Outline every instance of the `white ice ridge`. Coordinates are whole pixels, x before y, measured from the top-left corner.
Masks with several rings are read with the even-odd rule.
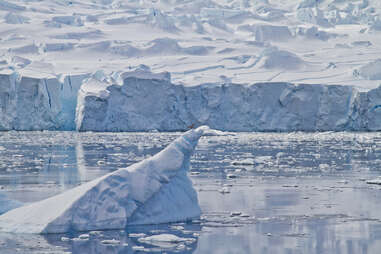
[[[189,130],[156,155],[126,168],[123,168],[63,193],[41,201],[12,210],[0,216],[0,231],[20,233],[60,233],[74,231],[80,231],[114,229],[123,229],[129,225],[146,224],[153,224],[184,221],[199,217],[201,213],[196,192],[193,188],[190,180],[187,176],[190,160],[199,139],[208,127],[204,126],[196,129]]]
[[[352,86],[316,84],[296,84],[284,82],[269,82],[249,84],[237,84],[229,82],[209,83],[191,86],[173,83],[168,72],[152,73],[148,67],[141,66],[126,72],[118,72],[106,73],[100,70],[93,74],[69,75],[58,78],[52,77],[33,77],[21,76],[16,73],[0,74],[0,130],[68,130],[91,131],[171,131],[186,130],[190,126],[207,125],[214,129],[225,131],[374,131],[381,130],[381,87],[364,91]]]

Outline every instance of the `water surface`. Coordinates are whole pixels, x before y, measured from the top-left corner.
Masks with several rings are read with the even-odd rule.
[[[202,214],[200,220],[184,223],[133,227],[123,230],[92,232],[88,239],[76,239],[85,232],[69,234],[37,235],[0,233],[0,253],[127,253],[142,252],[199,253],[377,253],[381,247],[381,186],[370,185],[365,182],[381,175],[381,133],[364,133],[328,132],[324,133],[229,133],[224,136],[212,136],[202,137],[191,162],[190,176],[198,193]],[[87,133],[65,132],[11,132],[0,132],[0,206],[37,201],[59,193],[102,175],[141,160],[158,152],[177,137],[180,133]],[[139,237],[168,233],[195,240],[189,242],[148,244],[139,241]],[[106,244],[102,241],[116,239],[115,244]]]

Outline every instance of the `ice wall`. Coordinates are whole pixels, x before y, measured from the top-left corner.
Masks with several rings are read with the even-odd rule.
[[[0,74],[0,130],[66,130],[93,131],[149,131],[153,130],[166,131],[186,130],[193,126],[208,125],[216,129],[232,131],[324,131],[334,130],[373,131],[381,130],[381,88],[361,92],[352,86],[313,84],[296,84],[281,82],[271,82],[250,84],[212,83],[190,86],[172,83],[169,72],[152,73],[146,65],[127,72],[116,72],[109,74],[99,71],[91,75],[87,74],[69,75],[58,77],[30,77],[22,76],[17,73]]]
[[[126,168],[123,168],[50,198],[14,209],[0,216],[0,231],[20,233],[61,233],[75,231],[102,230],[111,229],[122,229],[129,225],[146,224],[154,224],[184,221],[199,217],[201,212],[198,202],[197,194],[187,176],[187,171],[189,170],[190,158],[204,130],[209,129],[205,126],[185,133],[156,155]]]
[[[77,103],[77,95],[82,82],[88,75],[84,74],[63,76],[60,78],[53,76],[44,75],[24,76],[16,72],[0,73],[0,130],[75,130],[75,111]]]
[[[304,131],[381,130],[381,121],[377,114],[381,114],[381,88],[376,89],[361,93],[351,86],[308,84],[274,83],[258,83],[250,85],[232,84],[204,84],[192,87],[172,84],[168,78],[136,76],[128,75],[120,81],[109,79],[100,80],[95,78],[88,79],[82,87],[79,93],[79,106],[77,110],[76,126],[79,131],[148,131],[152,130],[167,131],[185,130],[191,126],[208,125],[212,128],[233,131]]]
[[[59,95],[59,84],[56,78],[22,77],[16,73],[12,73],[10,74],[0,74],[0,105],[1,109],[0,114],[0,130],[34,130],[55,129],[59,128],[57,117],[60,112],[61,107]]]

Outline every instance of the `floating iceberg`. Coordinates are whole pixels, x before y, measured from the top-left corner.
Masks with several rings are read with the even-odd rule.
[[[129,225],[146,224],[153,224],[183,221],[199,217],[201,211],[198,202],[197,193],[193,188],[190,180],[187,176],[191,156],[203,132],[208,127],[199,127],[184,134],[178,138],[166,148],[154,156],[125,168],[113,172],[65,192],[44,200],[14,209],[0,216],[0,231],[20,233],[61,233],[73,231],[80,231],[114,229],[122,229]]]

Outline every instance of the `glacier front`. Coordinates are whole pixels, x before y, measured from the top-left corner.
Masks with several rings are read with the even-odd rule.
[[[85,80],[79,91],[76,121],[76,128],[80,131],[171,131],[184,130],[191,126],[207,125],[214,129],[229,131],[341,131],[345,130],[358,131],[372,131],[381,130],[380,116],[381,112],[381,87],[367,91],[360,91],[352,86],[312,84],[295,84],[283,82],[270,82],[250,84],[216,83],[210,83],[192,86],[171,83],[169,74],[162,73],[155,76],[149,72],[140,71],[139,74],[123,73],[116,77],[95,76]]]
[[[360,90],[354,86],[315,84],[298,84],[283,82],[268,82],[249,84],[236,84],[228,81],[217,83],[205,83],[197,85],[177,84],[172,82],[170,72],[154,73],[146,66],[139,66],[138,68],[124,72],[105,73],[101,70],[91,74],[68,75],[59,77],[36,77],[22,76],[16,72],[0,75],[0,130],[67,130],[90,131],[185,131],[191,126],[207,125],[214,129],[229,131],[375,131],[381,130],[381,87],[368,90]]]
[[[122,229],[130,225],[167,223],[172,222],[184,221],[199,217],[201,212],[199,207],[197,195],[187,174],[190,162],[190,158],[202,134],[208,127],[204,126],[196,129],[189,130],[156,155],[140,162],[113,172],[60,194],[41,201],[30,204],[11,210],[0,216],[0,231],[18,233],[61,233],[75,231],[81,231],[115,229]]]

